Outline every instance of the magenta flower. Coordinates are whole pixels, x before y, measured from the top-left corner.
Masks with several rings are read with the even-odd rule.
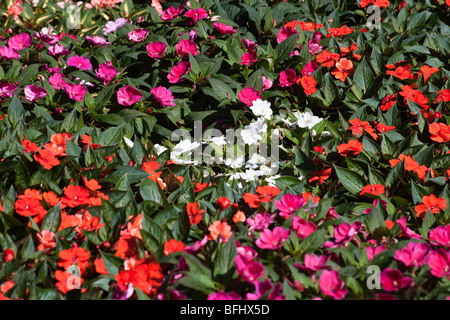
[[[327,263],[329,259],[330,258],[324,255],[317,256],[313,254],[307,253],[304,260],[304,265],[303,265],[296,263],[292,264],[296,267],[302,270],[306,270],[314,272],[320,270],[329,268],[329,266],[325,265],[326,261]]]
[[[251,231],[261,231],[265,229],[272,223],[273,223],[273,219],[275,218],[276,214],[272,215],[272,216],[266,213],[264,213],[264,215],[257,213],[254,219],[248,218],[247,218],[246,222],[250,227],[248,230],[249,235]]]
[[[19,51],[28,48],[32,45],[32,37],[27,33],[22,33],[15,35],[8,40],[8,44],[9,48]]]
[[[441,278],[445,276],[450,276],[450,252],[448,252],[444,249],[443,248],[439,248],[439,249],[431,252],[428,259],[428,264],[431,270],[431,274],[436,277]]]
[[[301,73],[302,77],[303,76],[307,75],[308,77],[310,75],[319,68],[318,64],[314,61],[313,60],[309,60],[309,61],[302,70]]]
[[[191,24],[193,24],[197,23],[198,20],[207,18],[208,16],[208,14],[205,9],[201,8],[196,8],[198,9],[192,9],[188,10],[185,14],[185,16],[191,19]]]
[[[407,218],[408,217],[404,216],[403,217],[399,219],[396,221],[399,225],[401,229],[403,235],[409,238],[413,238],[418,240],[422,240],[423,238],[422,236],[416,233],[406,226]]]
[[[184,56],[188,57],[189,55],[189,53],[193,55],[194,56],[198,55],[199,53],[197,46],[192,40],[186,40],[182,39],[175,47],[178,55],[180,56]]]
[[[380,246],[374,247],[375,246],[370,246],[365,248],[368,258],[369,262],[371,260],[377,255],[386,249],[384,246]]]
[[[177,7],[172,6],[165,10],[161,13],[161,19],[165,21],[172,20],[179,16],[184,11],[184,7],[185,6],[181,5],[180,6],[176,8]]]
[[[254,283],[258,279],[264,276],[265,269],[263,265],[259,262],[255,260],[248,260],[243,256],[238,254],[234,260],[234,264],[239,275],[244,280],[249,283]]]
[[[64,89],[71,99],[77,101],[83,101],[85,96],[88,91],[86,87],[85,87],[81,84],[77,84],[67,83],[64,85]]]
[[[66,83],[64,79],[63,80],[64,75],[60,73],[54,73],[56,74],[52,74],[49,78],[49,83],[57,90],[61,89],[64,87]]]
[[[323,48],[319,41],[313,38],[314,39],[310,39],[308,43],[309,45],[309,51],[311,56],[312,56],[322,51]]]
[[[129,40],[133,42],[137,43],[141,42],[147,37],[148,33],[147,29],[139,28],[136,29],[132,31],[127,34]]]
[[[40,99],[46,96],[47,94],[47,90],[46,92],[45,88],[36,86],[35,84],[33,84],[25,86],[24,91],[25,96],[28,101],[32,102],[36,100]]]
[[[179,64],[174,66],[167,77],[168,78],[170,83],[177,83],[184,80],[185,79],[181,79],[182,75],[188,74],[191,68],[191,64],[190,63],[185,61],[181,61]]]
[[[267,300],[285,300],[285,296],[281,294],[281,283],[277,283],[274,287],[270,279],[266,278],[264,282],[262,282],[258,281],[254,283],[256,292],[254,293],[247,293],[247,297],[246,295],[247,300],[258,300],[269,292],[270,292],[267,297]]]
[[[104,85],[108,85],[115,76],[117,75],[118,71],[115,67],[112,66],[112,62],[111,61],[107,61],[104,63],[100,64],[98,69],[95,70],[97,77],[104,81]]]
[[[403,289],[411,286],[414,284],[412,278],[406,276],[404,277],[401,271],[396,269],[386,268],[381,272],[380,277],[380,282],[384,290],[390,292],[396,292]]]
[[[173,102],[174,100],[174,96],[173,96],[171,91],[168,89],[162,86],[157,86],[159,87],[154,87],[151,91],[152,96],[164,107],[169,106],[173,106],[177,105]]]
[[[115,21],[108,21],[105,26],[103,30],[105,35],[113,32],[117,30],[126,24],[127,20],[124,18],[119,18]]]
[[[13,97],[15,91],[17,91],[17,87],[15,84],[6,82],[0,81],[0,98],[5,98]],[[0,100],[1,103],[1,99]]]
[[[334,228],[334,234],[336,241],[336,243],[342,245],[347,243],[351,241],[360,231],[362,226],[361,222],[356,222],[351,225],[349,225],[349,224],[345,222],[340,225]]]
[[[20,58],[20,54],[16,51],[13,49],[8,47],[8,46],[4,46],[0,48],[0,56],[6,61],[13,59],[18,59]]]
[[[146,47],[146,51],[147,50],[149,56],[153,58],[158,59],[162,57],[166,51],[167,47],[167,45],[163,42],[156,41],[151,43]]]
[[[248,51],[255,51],[257,45],[254,41],[247,39],[243,39],[242,41],[245,47]]]
[[[258,61],[257,59],[257,55],[256,51],[251,51],[243,53],[240,64],[243,65],[249,65],[253,64],[253,63]]]
[[[126,86],[118,90],[117,94],[117,98],[118,102],[120,105],[129,106],[141,100],[142,98],[142,94],[140,91],[129,85]]]
[[[282,247],[283,244],[287,239],[290,235],[291,230],[287,229],[282,228],[284,227],[276,226],[273,230],[267,229],[263,230],[260,235],[260,238],[256,240],[256,244],[259,248],[273,250]]]
[[[286,28],[281,28],[277,36],[277,43],[279,44],[285,40],[290,36],[299,33],[294,29],[296,28],[288,27]]]
[[[450,247],[450,224],[445,225],[447,226],[439,226],[429,231],[429,238],[432,244],[446,247]]]
[[[93,44],[94,46],[101,45],[108,45],[109,43],[105,38],[95,35],[93,37],[89,36],[86,36],[86,40],[87,40]]]
[[[327,271],[329,270],[324,270],[321,275],[319,279],[319,286],[321,291],[326,295],[331,297],[336,300],[342,300],[346,295],[348,291],[344,289],[345,285],[344,281],[340,280],[339,273],[335,270]]]
[[[90,70],[92,67],[92,65],[89,59],[84,57],[81,57],[77,55],[74,56],[69,58],[66,65],[76,67],[83,70]]]
[[[407,267],[416,266],[424,265],[427,261],[428,255],[430,248],[427,244],[423,243],[410,242],[407,247],[397,250],[394,256],[395,259],[400,261],[404,263]]]
[[[58,57],[70,54],[72,52],[69,50],[65,49],[63,45],[59,44],[54,44],[56,45],[51,46],[48,48],[48,52],[50,55]]]
[[[245,104],[250,107],[253,103],[253,101],[260,99],[262,100],[262,98],[257,90],[253,89],[252,87],[249,87],[242,89],[237,96],[241,102]]]
[[[272,80],[268,79],[264,76],[262,76],[263,85],[262,87],[262,91],[263,91],[267,90],[271,88],[273,84]]]
[[[215,22],[214,24],[213,22],[213,27],[221,34],[233,34],[238,30],[235,30],[232,26],[228,26],[223,23],[221,23]]]
[[[275,200],[275,204],[280,213],[279,215],[287,219],[288,218],[299,209],[303,207],[306,203],[306,201],[301,195],[297,195],[287,194],[282,197],[281,201],[277,200]]]
[[[242,300],[242,297],[238,294],[235,292],[225,293],[227,292],[221,291],[220,292],[214,293],[209,294],[206,300]]]
[[[306,222],[306,220],[297,216],[294,216],[292,220],[292,228],[296,233],[298,238],[303,239],[304,239],[311,234],[317,230],[317,228],[313,222]]]
[[[287,87],[291,86],[297,82],[298,77],[296,74],[295,70],[289,68],[284,71],[282,71],[281,70],[279,79],[281,88],[282,87]]]

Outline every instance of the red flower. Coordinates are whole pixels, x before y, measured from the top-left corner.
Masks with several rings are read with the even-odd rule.
[[[380,109],[382,110],[380,111],[387,111],[395,104],[396,100],[396,98],[397,94],[395,92],[394,94],[389,96],[389,95],[385,97],[381,103]]]
[[[363,148],[363,144],[357,140],[349,140],[348,144],[341,144],[337,146],[337,152],[343,156],[348,156],[348,155],[351,151],[355,155],[359,154],[362,150]]]
[[[8,248],[3,252],[2,257],[2,261],[5,262],[9,262],[13,261],[14,257],[14,251]]]
[[[340,58],[340,55],[336,53],[330,53],[329,51],[325,50],[323,52],[319,53],[316,57],[316,61],[322,65],[324,67],[332,67],[335,63],[336,60],[337,62]]]
[[[231,202],[228,198],[224,197],[221,197],[217,199],[216,203],[220,210],[224,210],[228,208],[230,206]]]
[[[60,161],[56,158],[52,151],[51,151],[47,149],[38,149],[38,153],[34,155],[34,159],[40,163],[40,165],[44,167],[44,169],[50,170],[51,169],[55,166],[59,165]]]
[[[336,68],[331,71],[331,72],[335,77],[343,82],[345,82],[347,76],[353,74],[353,63],[349,60],[345,58],[341,58],[338,63],[337,61],[336,64]]]
[[[377,196],[378,196],[384,193],[385,191],[385,187],[382,185],[378,184],[375,184],[371,185],[366,185],[362,190],[359,195],[363,195],[367,193],[370,194]]]
[[[115,276],[118,285],[122,291],[125,291],[128,287],[129,284],[131,284],[144,292],[149,295],[154,296],[157,292],[161,286],[164,277],[160,265],[156,262],[140,263],[136,268],[126,271],[122,271]]]
[[[57,270],[55,273],[55,279],[59,281],[55,284],[55,285],[58,290],[62,293],[65,294],[69,291],[79,288],[83,282],[83,279],[80,277],[75,276],[77,275],[72,275],[72,273],[65,271]]]
[[[218,220],[211,225],[210,225],[208,229],[210,232],[209,238],[212,239],[217,239],[219,238],[225,242],[227,242],[230,238],[232,234],[231,228],[226,222],[222,222]]]
[[[299,79],[302,86],[306,95],[310,95],[316,92],[316,85],[317,83],[313,76],[309,76],[305,75]]]
[[[183,242],[180,242],[174,239],[172,239],[170,240],[165,242],[164,245],[164,255],[166,255],[166,256],[172,253],[182,251],[184,250],[185,246]]]
[[[81,275],[85,272],[86,268],[90,267],[89,258],[90,260],[90,252],[85,249],[75,246],[69,249],[59,251],[59,256],[61,260],[58,261],[58,266],[62,267],[67,270],[71,266],[75,264],[80,268]]]
[[[77,186],[71,185],[69,185],[64,191],[64,195],[61,199],[63,203],[72,208],[81,205],[90,203],[89,202],[89,191],[86,189],[78,185]]]
[[[363,133],[363,131],[365,131],[369,134],[370,134],[376,141],[378,137],[371,125],[366,121],[361,121],[360,119],[356,118],[349,121],[352,126],[349,128],[355,136],[357,135],[361,136]]]
[[[446,142],[450,141],[450,127],[443,123],[437,123],[435,122],[429,125],[429,131],[431,135],[430,137],[433,141],[440,142]]]
[[[200,210],[199,206],[197,202],[193,202],[195,203],[188,203],[187,206],[187,212],[190,220],[190,224],[197,224],[201,221],[202,217],[202,214],[206,211],[204,210]]]
[[[392,75],[399,78],[400,79],[404,80],[407,79],[412,79],[413,77],[412,72],[411,74],[410,67],[411,67],[409,64],[405,66],[400,66],[395,69],[395,71],[388,70],[387,73],[388,75]]]
[[[202,183],[198,182],[195,184],[194,191],[195,193],[199,192],[205,189],[208,185],[208,183]]]
[[[445,210],[447,206],[447,201],[443,198],[438,198],[434,195],[432,194],[429,196],[424,196],[422,199],[422,203],[414,207],[417,214],[417,217],[424,218],[427,211],[429,209],[431,213],[436,214],[440,212],[440,210]]]
[[[320,185],[331,176],[332,168],[325,169],[327,168],[324,167],[320,170],[316,170],[311,173],[311,178],[308,180],[310,183],[314,181],[318,181],[319,186]]]
[[[426,82],[431,75],[436,72],[439,71],[439,68],[433,67],[429,67],[428,65],[423,65],[418,73],[420,77],[421,73],[422,74],[424,78],[424,82]]]

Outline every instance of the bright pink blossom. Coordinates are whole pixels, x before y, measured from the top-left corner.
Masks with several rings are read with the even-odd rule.
[[[448,252],[444,249],[443,248],[439,248],[439,249],[431,252],[428,259],[428,264],[431,270],[431,274],[436,277],[441,278],[445,276],[448,277],[450,276],[450,252]]]
[[[237,30],[232,27],[233,26],[228,26],[223,23],[221,23],[215,22],[214,24],[213,22],[213,27],[221,34],[234,34]]]
[[[306,201],[301,195],[297,195],[287,194],[282,197],[281,201],[277,200],[275,200],[275,204],[280,213],[279,215],[287,219],[289,217],[299,209],[303,207],[306,203]]]
[[[163,42],[156,41],[151,43],[146,47],[146,51],[147,50],[149,56],[153,58],[158,59],[162,57],[166,51],[167,47],[167,45]]]
[[[192,9],[188,10],[185,14],[185,16],[191,19],[191,24],[193,24],[197,23],[198,20],[207,18],[208,16],[208,14],[204,8],[198,8],[196,9]]]
[[[87,40],[93,44],[94,46],[101,45],[108,45],[109,43],[105,38],[95,35],[93,37],[89,36],[86,36],[86,40]]]
[[[127,85],[117,91],[117,98],[118,102],[120,105],[129,106],[141,100],[142,98],[142,94],[140,91],[129,85]]]
[[[262,101],[262,98],[257,90],[256,90],[251,87],[248,87],[241,90],[238,95],[237,95],[240,101],[250,107],[253,103],[254,100],[261,99]]]
[[[127,34],[129,40],[133,42],[137,43],[141,42],[147,37],[148,33],[147,29],[141,28],[137,28]]]
[[[404,216],[403,217],[399,219],[396,221],[399,225],[401,229],[403,236],[407,237],[408,238],[413,238],[418,240],[422,240],[423,238],[422,236],[416,233],[406,226],[407,218],[408,217]]]
[[[317,228],[313,222],[308,222],[303,218],[298,217],[300,216],[294,216],[292,220],[292,228],[296,233],[298,238],[303,239],[304,239],[317,230]]]
[[[350,226],[349,224],[345,222],[340,225],[334,228],[334,235],[337,244],[341,244],[342,245],[347,243],[351,241],[360,231],[362,227],[362,226],[361,222],[356,222],[351,225]]]
[[[304,265],[303,265],[296,263],[292,264],[296,267],[302,270],[312,271],[313,272],[329,268],[329,266],[325,265],[328,261],[329,259],[330,258],[325,255],[323,255],[317,256],[313,254],[307,253],[305,256],[304,261]]]
[[[295,70],[289,68],[284,71],[282,71],[281,70],[279,79],[281,88],[282,87],[287,87],[291,86],[297,82],[298,77],[296,74]]]
[[[243,65],[249,65],[253,64],[253,63],[258,61],[257,56],[257,52],[255,51],[248,51],[250,52],[246,52],[242,55],[240,64]]]
[[[63,88],[66,83],[64,79],[64,75],[60,73],[54,73],[56,74],[52,74],[49,78],[49,83],[57,90]]]
[[[394,258],[404,263],[407,267],[414,266],[419,266],[425,264],[427,261],[428,255],[430,248],[427,244],[423,243],[410,242],[407,247],[400,249],[395,252]]]
[[[262,76],[263,85],[262,90],[263,91],[267,90],[271,88],[273,84],[273,81],[269,79],[264,76]]]
[[[27,33],[22,33],[15,35],[8,40],[8,44],[9,48],[19,51],[28,48],[32,45],[32,37]]]
[[[192,40],[182,39],[175,47],[178,55],[180,56],[184,56],[188,57],[189,55],[189,53],[193,55],[194,56],[198,55],[199,53],[197,46]]]
[[[77,55],[74,56],[69,58],[66,65],[76,67],[83,70],[90,70],[92,67],[92,65],[89,59],[85,57],[81,57]]]
[[[273,250],[281,247],[286,240],[289,236],[291,231],[282,227],[278,226],[272,230],[268,229],[263,230],[260,235],[260,238],[256,240],[256,244],[259,248]]]
[[[287,28],[281,28],[277,36],[277,43],[279,44],[288,38],[288,37],[298,33],[294,28],[288,26]]]
[[[185,6],[181,5],[180,6],[176,8],[177,7],[172,6],[165,10],[161,13],[161,19],[165,21],[172,20],[179,16],[184,11],[184,7]]]
[[[178,65],[173,66],[173,67],[167,77],[168,78],[170,83],[177,83],[184,80],[185,79],[181,79],[182,76],[188,74],[191,68],[191,64],[190,63],[185,61],[181,61]]]
[[[100,64],[98,69],[95,70],[97,77],[104,81],[104,85],[108,85],[115,76],[117,75],[118,71],[115,67],[112,66],[112,62],[111,61],[107,61],[104,63]]]
[[[54,45],[49,47],[48,49],[48,53],[53,56],[58,57],[70,54],[72,52],[64,47],[62,44],[56,44]]]
[[[310,39],[308,43],[309,45],[309,51],[311,56],[312,56],[322,51],[323,49],[323,48],[319,41],[313,38],[314,39]]]
[[[444,226],[439,226],[429,231],[429,237],[430,241],[433,245],[437,245],[446,247],[450,247],[450,224],[448,224]]]
[[[28,101],[32,102],[36,100],[40,99],[46,96],[47,95],[47,91],[42,87],[39,87],[34,84],[29,85],[25,86],[24,91],[25,96]]]
[[[81,84],[77,84],[67,83],[64,85],[64,89],[71,99],[77,101],[83,101],[85,96],[88,91],[86,87]]]
[[[273,221],[276,215],[277,214],[271,215],[270,215],[266,213],[263,214],[257,213],[254,218],[255,219],[249,218],[247,218],[246,222],[250,227],[248,230],[249,235],[251,231],[261,231],[267,228]]]
[[[318,65],[315,61],[311,60],[309,60],[309,61],[302,70],[301,73],[302,77],[303,76],[307,75],[308,76],[312,74],[312,73],[318,69]]]
[[[0,48],[0,56],[6,61],[13,59],[18,59],[20,58],[20,54],[16,51],[13,49],[8,47],[8,46],[4,46]]]
[[[173,96],[171,91],[168,89],[162,86],[157,86],[159,87],[154,87],[151,91],[152,96],[164,107],[169,106],[173,106],[177,105],[173,102],[174,100],[174,96]]]
[[[407,276],[403,276],[402,272],[397,269],[386,268],[381,272],[380,277],[380,282],[384,290],[390,292],[396,292],[409,287],[414,284],[412,278]]]
[[[254,283],[256,292],[254,293],[247,293],[247,297],[246,295],[247,300],[258,300],[262,298],[263,296],[267,295],[266,301],[267,300],[285,300],[286,297],[283,295],[281,295],[281,283],[277,283],[273,287],[272,281],[268,278],[266,278],[264,282],[258,281]]]
[[[374,247],[375,246],[370,246],[365,248],[368,258],[369,262],[371,260],[377,255],[386,249],[384,246],[380,246]]]
[[[327,271],[329,270],[324,270],[321,275],[319,279],[319,285],[320,289],[324,294],[333,298],[336,300],[342,300],[346,295],[348,291],[344,289],[345,285],[344,281],[340,280],[339,273],[335,270]]]

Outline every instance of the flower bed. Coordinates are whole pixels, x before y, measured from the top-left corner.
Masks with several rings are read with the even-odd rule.
[[[81,2],[8,0],[0,3],[0,299],[232,299],[236,300],[353,299],[444,299],[450,296],[450,88],[449,1],[217,1],[207,0],[173,3],[121,0]]]

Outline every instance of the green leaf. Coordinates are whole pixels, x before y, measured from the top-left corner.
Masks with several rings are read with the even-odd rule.
[[[367,185],[367,184],[361,176],[347,169],[335,166],[334,166],[336,174],[337,174],[339,180],[344,187],[349,191],[354,194],[359,194],[364,186]]]
[[[234,258],[236,255],[236,245],[235,240],[234,235],[225,243],[219,244],[218,254],[214,264],[214,276],[227,274],[230,270],[230,269],[234,268]]]
[[[149,200],[154,202],[157,204],[162,204],[163,202],[161,194],[159,189],[157,183],[156,183],[150,179],[143,179],[143,181],[141,182],[139,187],[141,196],[145,200]]]
[[[25,111],[22,104],[21,103],[16,96],[17,95],[14,95],[10,104],[8,108],[7,115],[8,113],[8,118],[11,122],[13,126],[14,129],[15,127],[22,118],[22,122],[25,117]]]
[[[51,232],[57,232],[59,227],[61,223],[61,202],[55,206],[48,210],[43,220],[41,228],[43,230],[47,230]]]
[[[355,83],[365,92],[369,90],[374,83],[374,75],[370,67],[364,58],[360,64],[358,66],[355,71],[353,78],[354,83]]]

